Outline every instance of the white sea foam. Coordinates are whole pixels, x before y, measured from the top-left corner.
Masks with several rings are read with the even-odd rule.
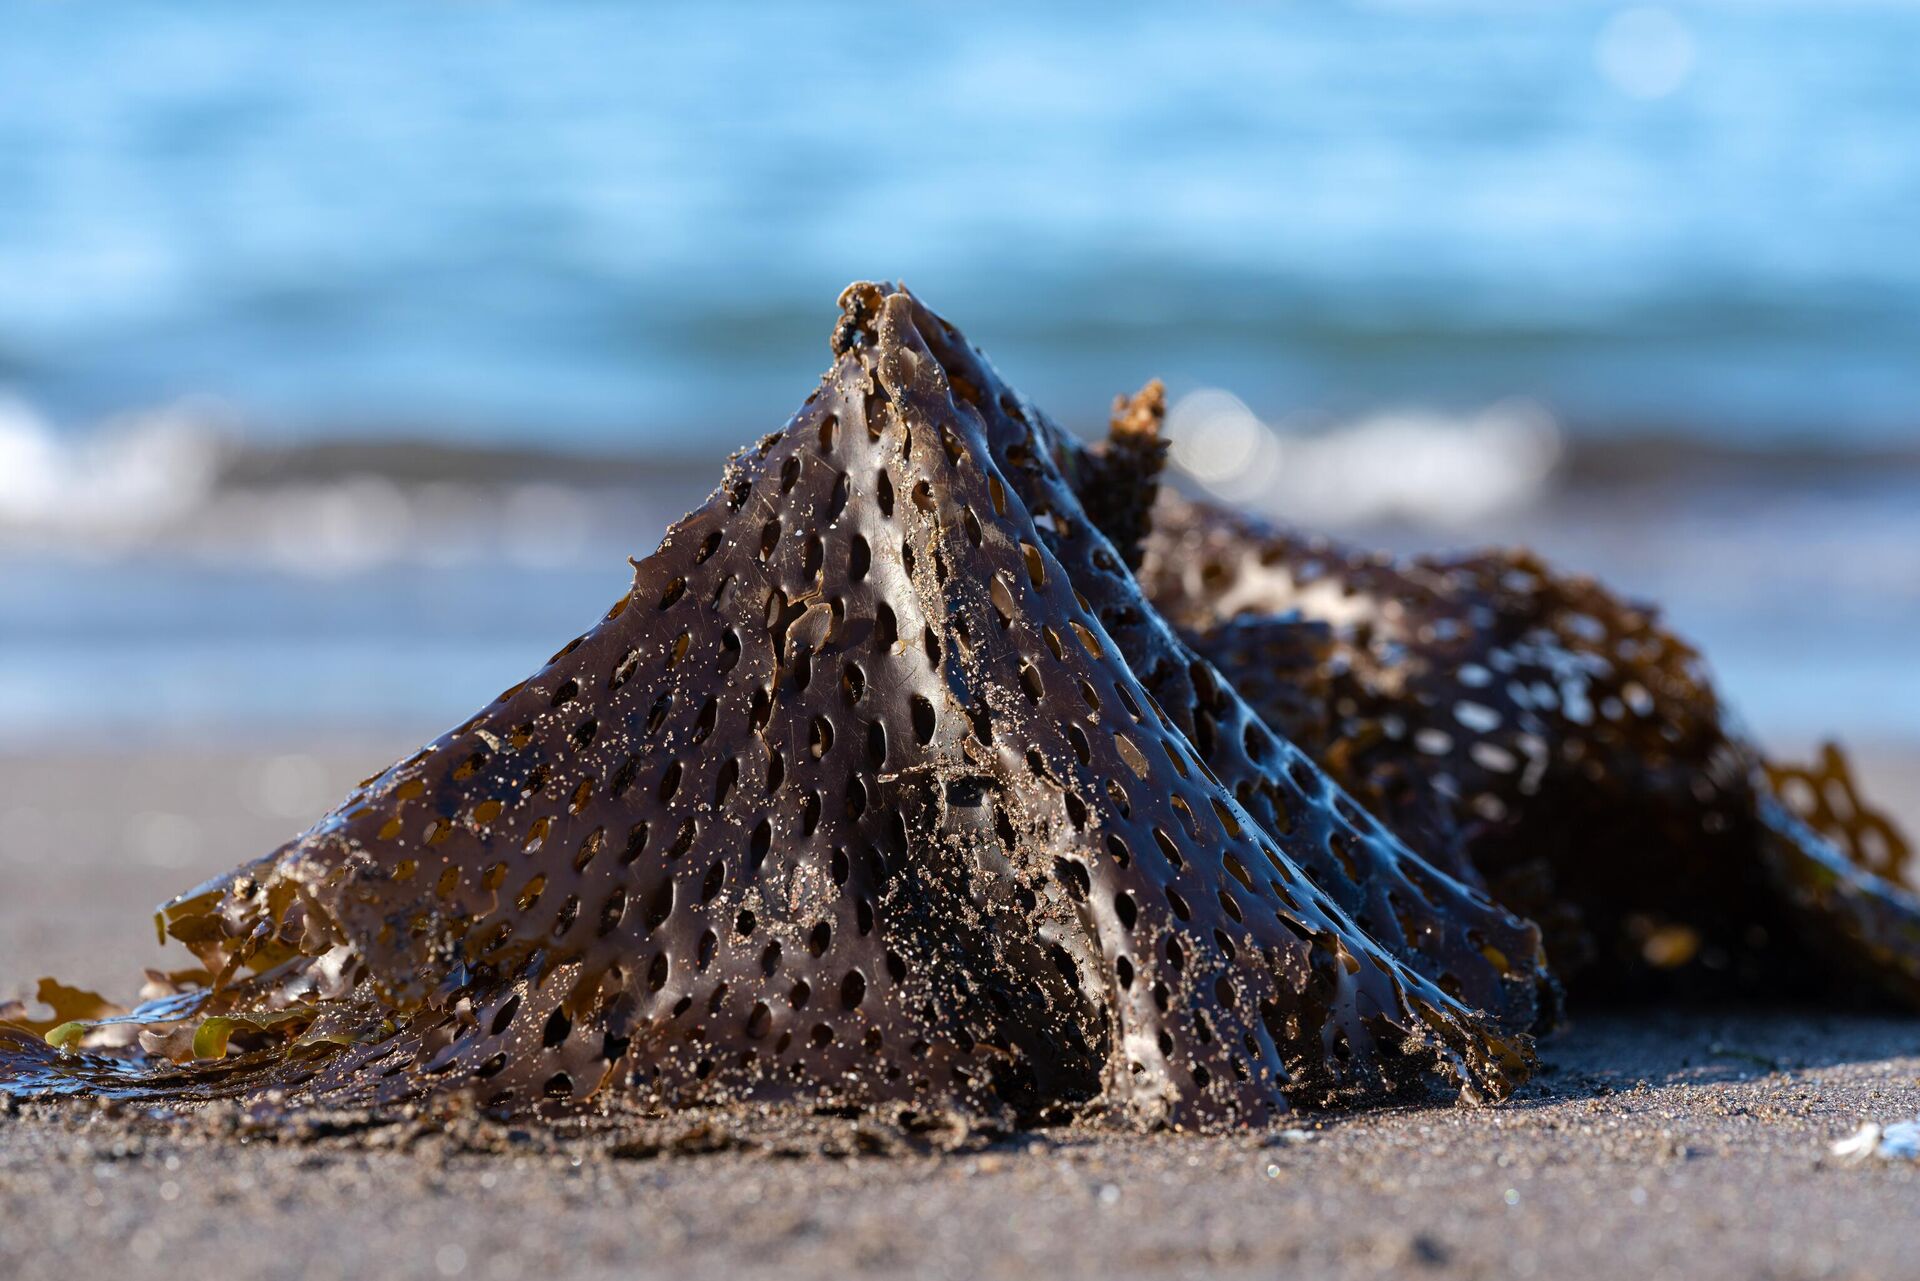
[[[113,550],[148,536],[202,506],[215,487],[226,449],[228,413],[216,401],[190,400],[157,410],[121,416],[78,438],[64,438],[25,402],[0,397],[0,536],[11,542],[57,541],[69,547]]]
[[[0,555],[108,560],[137,555],[215,566],[261,568],[308,577],[341,577],[399,563],[441,568],[503,562],[531,569],[562,567],[634,552],[670,518],[655,495],[608,484],[573,484],[545,475],[538,455],[495,456],[451,446],[402,446],[396,458],[374,446],[364,459],[316,458],[312,470],[250,440],[236,416],[217,401],[194,399],[110,420],[89,431],[62,432],[24,401],[0,398]],[[464,479],[429,479],[437,468]],[[578,473],[556,455],[553,468]]]
[[[1265,422],[1229,392],[1207,388],[1184,396],[1170,411],[1167,428],[1176,465],[1217,496],[1235,504],[1305,524],[1333,526],[1393,519],[1456,527],[1526,507],[1547,493],[1563,453],[1562,433],[1550,413],[1532,401],[1505,400],[1461,416],[1420,409],[1386,411],[1331,425],[1300,419]]]

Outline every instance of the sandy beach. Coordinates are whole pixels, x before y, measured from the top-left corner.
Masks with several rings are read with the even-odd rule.
[[[34,996],[43,975],[124,1003],[197,959],[155,935],[156,905],[245,987],[185,996],[169,1054],[259,1053],[224,1077],[242,1103],[0,1097],[0,1279],[747,1278],[1538,1278],[1542,1281],[1920,1281],[1920,1159],[1834,1144],[1920,1114],[1920,929],[1793,840],[1757,848],[1727,738],[1798,766],[1839,735],[1863,796],[1920,843],[1920,88],[1920,4],[1481,4],[1070,6],[158,5],[11,5],[0,68],[0,1006]],[[1807,982],[1735,1000],[1571,1006],[1525,1083],[1505,1035],[1555,1004],[1540,959],[1639,991],[1621,929],[1650,966],[1735,963],[1810,919],[1837,924]],[[446,752],[420,755],[212,919],[192,889],[295,841],[355,786],[457,725]],[[1831,772],[1809,787],[1861,862],[1920,880]],[[1468,858],[1549,943],[1403,857],[1401,841],[1441,865]],[[1293,1101],[1369,1098],[1427,1078],[1474,1098],[1267,1117]],[[1168,490],[1333,544],[1150,509],[1152,476]],[[1109,1116],[1227,1125],[1257,1115],[1252,1131],[1136,1133]],[[52,1048],[9,1038],[8,1074]],[[1908,1004],[1872,1003],[1891,973]]]
[[[1749,1008],[1577,1012],[1572,1027],[1542,1044],[1545,1071],[1519,1098],[1494,1109],[1427,1107],[1297,1119],[1291,1129],[1224,1138],[1044,1132],[1009,1136],[906,1136],[850,1125],[825,1131],[829,1146],[875,1154],[821,1156],[818,1129],[797,1136],[732,1124],[675,1123],[649,1141],[617,1144],[520,1129],[332,1126],[301,1142],[265,1141],[85,1109],[19,1108],[0,1125],[0,1275],[27,1279],[194,1266],[269,1278],[384,1276],[882,1276],[1396,1276],[1895,1277],[1920,1274],[1910,1246],[1920,1218],[1920,1164],[1834,1162],[1827,1147],[1866,1119],[1889,1121],[1920,1114],[1920,1021],[1887,1015]],[[14,756],[0,763],[0,968],[10,994],[44,972],[123,993],[140,966],[163,959],[145,923],[157,899],[284,840],[348,785],[410,744],[399,736],[330,745]],[[1862,753],[1867,781],[1913,824],[1920,752],[1886,749]]]

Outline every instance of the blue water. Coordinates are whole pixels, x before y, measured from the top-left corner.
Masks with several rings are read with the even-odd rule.
[[[0,743],[402,725],[429,734],[527,673],[621,591],[626,565],[709,480],[642,495],[569,489],[508,465],[474,482],[422,483],[370,462],[250,488],[221,477],[222,460],[285,442],[407,438],[630,456],[708,458],[781,424],[824,366],[837,291],[856,277],[902,277],[985,346],[1008,377],[1070,426],[1093,427],[1113,393],[1160,374],[1176,393],[1228,387],[1265,419],[1344,424],[1416,409],[1444,423],[1520,398],[1579,444],[1644,434],[1734,447],[1896,455],[1920,445],[1920,3],[1470,4],[1067,6],[464,4],[0,3]],[[1539,485],[1523,509],[1485,511],[1472,526],[1394,530],[1402,546],[1524,539],[1661,601],[1718,662],[1730,694],[1767,735],[1920,736],[1920,473],[1825,466],[1754,483],[1675,485],[1627,501]],[[1383,480],[1350,468],[1319,502]]]
[[[191,392],[224,396],[257,432],[302,435],[396,430],[578,444],[728,443],[777,422],[823,363],[833,295],[853,277],[903,277],[966,326],[1028,392],[1077,423],[1148,374],[1232,388],[1262,413],[1313,405],[1342,413],[1400,401],[1466,406],[1524,393],[1587,432],[1641,425],[1759,440],[1912,438],[1920,422],[1920,6],[1797,2],[1672,7],[1665,46],[1607,57],[1620,5],[1455,4],[1090,6],[219,4],[108,3],[6,6],[0,71],[0,383],[66,429]],[[1669,71],[1647,98],[1633,58]]]

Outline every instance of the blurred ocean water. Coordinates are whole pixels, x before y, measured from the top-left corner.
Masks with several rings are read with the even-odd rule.
[[[1036,398],[1081,418],[1147,374],[1230,388],[1258,410],[1352,410],[1404,398],[1466,406],[1521,393],[1584,425],[1884,437],[1920,426],[1920,83],[1920,7],[1807,0],[1642,10],[1591,4],[1036,6],[330,4],[157,6],[110,2],[9,6],[0,79],[0,380],[65,428],[196,392],[226,396],[263,429],[309,433],[372,427],[652,446],[764,424],[823,363],[824,309],[850,278],[902,277],[956,316]]]
[[[1429,3],[1179,7],[512,4],[146,5],[7,5],[0,77],[0,739],[279,723],[451,720],[532,666],[622,589],[623,563],[710,485],[720,453],[779,424],[824,367],[834,294],[854,277],[902,277],[964,327],[1033,398],[1076,429],[1094,430],[1111,395],[1159,374],[1185,405],[1188,471],[1303,519],[1405,546],[1526,538],[1672,605],[1764,729],[1920,733],[1920,676],[1908,671],[1920,607],[1920,5],[1809,0],[1664,6]]]

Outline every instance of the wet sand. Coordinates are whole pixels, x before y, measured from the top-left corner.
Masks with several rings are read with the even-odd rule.
[[[725,1121],[617,1145],[519,1129],[392,1126],[289,1143],[186,1130],[92,1110],[21,1108],[0,1120],[0,1276],[27,1279],[195,1269],[260,1277],[493,1276],[1215,1276],[1870,1277],[1920,1276],[1920,1164],[1838,1165],[1825,1152],[1860,1121],[1920,1115],[1920,1020],[1802,1009],[1698,1009],[1588,1013],[1542,1047],[1546,1071],[1521,1097],[1495,1109],[1429,1107],[1300,1120],[1295,1131],[1220,1138],[1042,1133],[1005,1136],[910,1135],[834,1122],[791,1134]],[[0,990],[15,995],[43,972],[124,994],[142,965],[167,961],[145,925],[153,902],[289,837],[349,784],[412,744],[407,735],[312,750],[76,752],[0,759]],[[1911,827],[1920,816],[1920,750],[1863,752],[1865,780]],[[811,1150],[820,1143],[883,1154],[828,1157]]]

